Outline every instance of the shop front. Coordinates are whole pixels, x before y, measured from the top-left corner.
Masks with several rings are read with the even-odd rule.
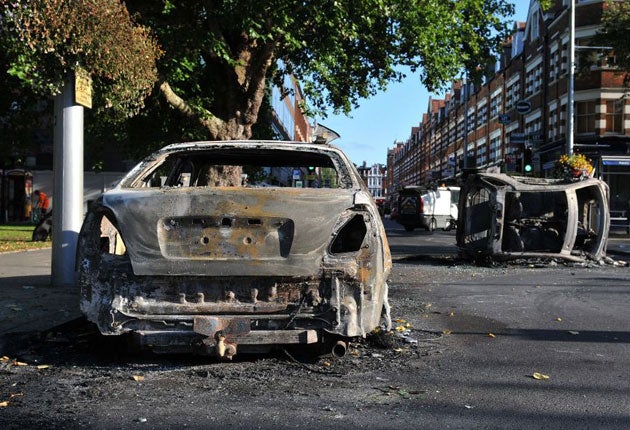
[[[624,231],[630,234],[630,156],[602,156],[600,165],[601,167],[601,178],[610,186],[610,203],[611,225],[611,232],[618,231],[616,232]]]

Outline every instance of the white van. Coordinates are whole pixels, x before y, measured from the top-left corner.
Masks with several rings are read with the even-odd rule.
[[[438,228],[445,230],[449,230],[456,226],[458,211],[459,187],[440,187],[433,189],[417,186],[408,186],[399,191],[397,222],[404,226],[405,230],[412,231],[417,227],[423,228],[431,232]]]
[[[426,230],[433,231],[438,228],[445,230],[449,230],[455,226],[458,218],[458,211],[459,187],[440,187],[434,190],[428,190],[422,194],[422,198],[424,205],[424,226]]]

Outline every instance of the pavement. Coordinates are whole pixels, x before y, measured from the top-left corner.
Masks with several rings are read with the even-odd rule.
[[[607,253],[611,258],[623,257],[626,261],[630,256],[630,235],[617,235],[615,236],[609,236],[608,242]]]
[[[10,333],[33,331],[43,331],[80,317],[78,288],[72,286],[60,287],[52,287],[51,282],[51,254],[52,250],[50,248],[30,251],[0,253],[0,336]]]
[[[10,333],[37,331],[44,331],[78,318],[82,315],[79,308],[79,291],[77,287],[70,286],[62,287],[51,286],[51,248],[37,250],[17,252],[0,253],[0,336]],[[626,261],[630,261],[630,236],[624,235],[609,237],[608,254],[612,258]]]

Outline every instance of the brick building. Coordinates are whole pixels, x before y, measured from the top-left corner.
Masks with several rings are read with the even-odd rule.
[[[537,1],[531,1],[526,22],[515,24],[511,38],[506,42],[495,72],[487,76],[483,84],[477,88],[463,80],[454,82],[444,99],[430,99],[420,124],[413,128],[406,142],[396,143],[392,153],[392,190],[406,185],[455,180],[460,174],[463,167],[486,169],[493,168],[512,173],[522,173],[523,153],[530,152],[534,175],[547,177],[552,175],[555,161],[567,151],[567,116],[569,65],[569,0],[557,0],[548,11],[543,11]],[[611,210],[627,210],[630,199],[630,105],[623,83],[624,74],[615,67],[614,53],[604,47],[589,47],[592,37],[597,33],[606,1],[600,0],[576,0],[575,15],[576,69],[574,91],[574,150],[590,157],[596,168],[596,174],[608,183],[611,189]]]
[[[292,76],[285,76],[282,89],[275,86],[272,89],[271,101],[272,107],[272,127],[275,133],[283,140],[292,140],[304,142],[310,142],[313,137],[313,130],[308,118],[303,112],[301,106],[304,101],[304,97],[300,86],[296,79]]]

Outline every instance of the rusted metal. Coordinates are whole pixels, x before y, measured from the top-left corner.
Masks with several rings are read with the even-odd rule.
[[[81,288],[81,308],[88,318],[97,324],[103,334],[135,333],[143,345],[161,352],[188,351],[214,354],[227,358],[252,346],[331,342],[365,335],[380,324],[390,325],[386,278],[391,268],[391,256],[378,210],[353,165],[341,151],[329,145],[250,141],[246,142],[215,142],[172,145],[145,159],[114,188],[91,206],[80,234],[77,266]],[[256,178],[278,171],[299,175],[304,166],[318,165],[320,180],[311,180],[311,188],[299,188],[296,181],[272,185],[201,186],[195,168],[209,162],[233,165],[238,159],[246,162],[241,169]]]
[[[347,351],[347,343],[343,341],[339,341],[333,346],[332,351],[332,353],[334,357],[340,358],[344,357]]]
[[[477,173],[468,177],[460,193],[457,244],[463,252],[477,259],[489,258],[499,260],[530,258],[557,258],[570,261],[599,260],[605,257],[609,226],[609,193],[607,184],[597,178],[568,182],[563,180],[521,177],[513,177],[503,174]]]
[[[207,316],[195,316],[193,322],[193,331],[207,337],[214,337],[220,331],[224,336],[235,335],[241,335],[248,334],[251,330],[250,326],[251,322],[249,318],[232,318],[228,319],[224,318]]]

